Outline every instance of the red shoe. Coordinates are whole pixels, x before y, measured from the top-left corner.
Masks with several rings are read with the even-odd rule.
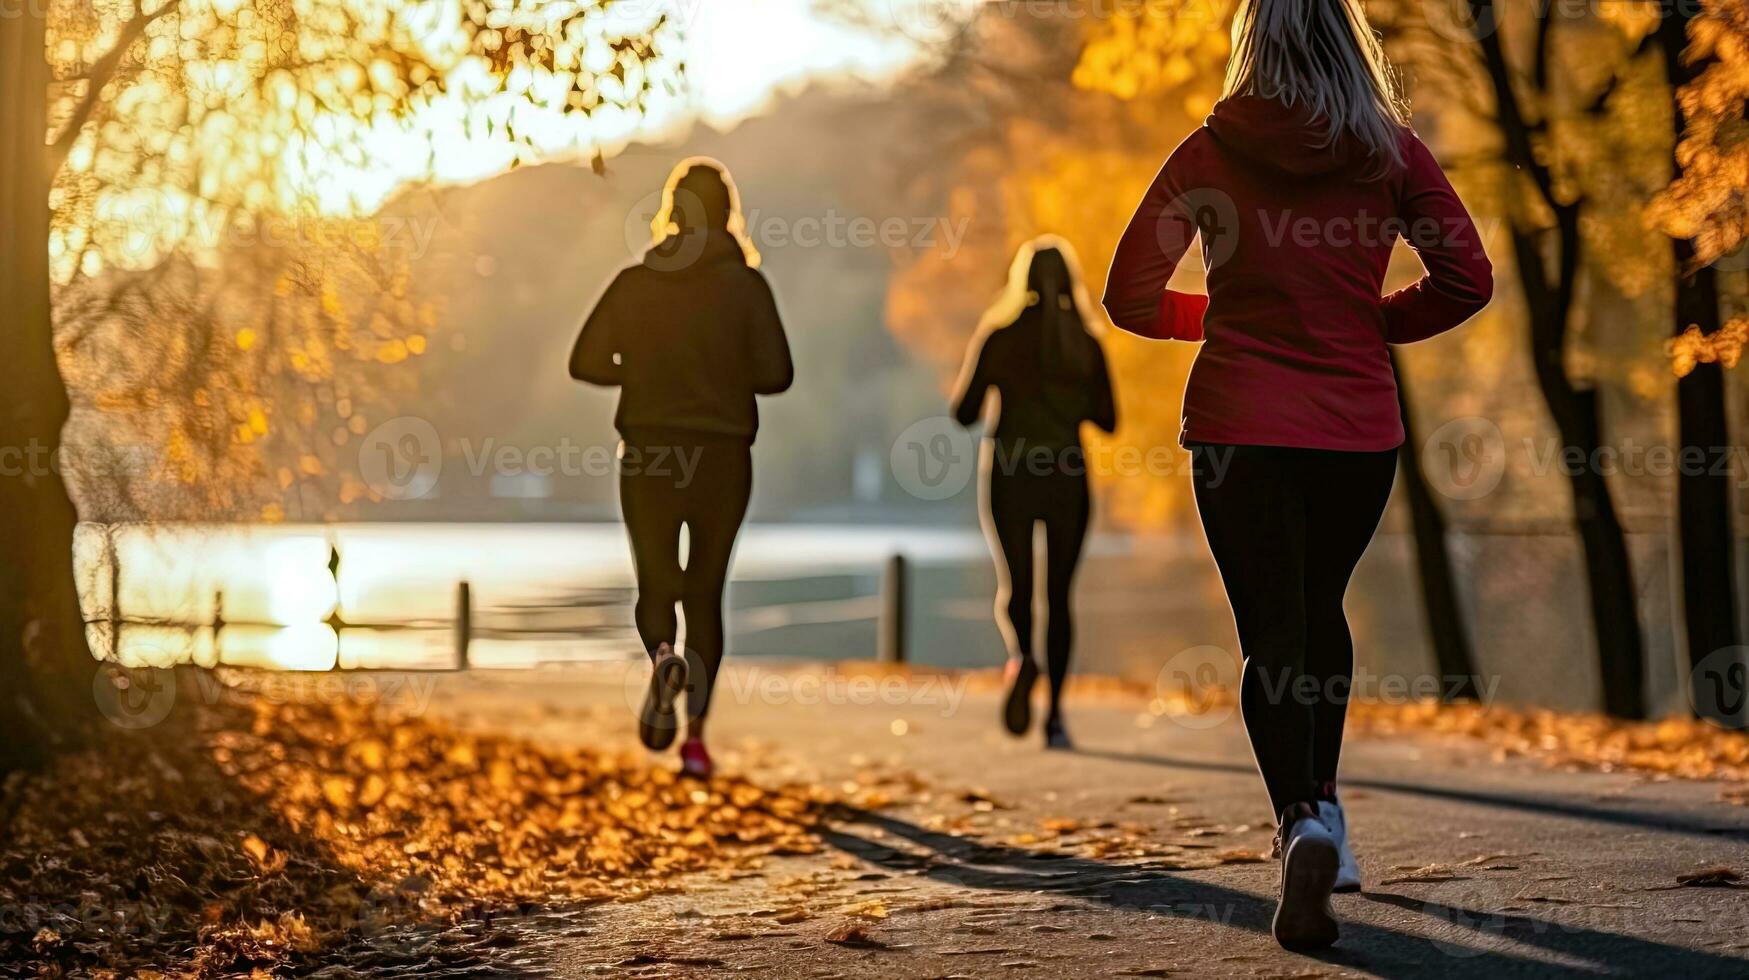
[[[703,780],[711,777],[714,770],[713,762],[701,738],[693,737],[685,740],[679,751],[682,762],[681,770],[683,775]]]

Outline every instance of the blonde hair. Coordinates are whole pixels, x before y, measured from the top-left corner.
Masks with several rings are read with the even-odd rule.
[[[1089,333],[1097,335],[1102,327],[1102,320],[1089,316],[1088,311],[1094,308],[1086,289],[1081,266],[1074,248],[1066,239],[1054,234],[1042,234],[1020,245],[1013,258],[1003,290],[980,318],[979,331],[998,329],[1013,323],[1027,307],[1040,302],[1029,283],[1033,260],[1040,251],[1055,250],[1061,254],[1068,272],[1068,291],[1076,318]]]
[[[676,195],[680,183],[695,169],[713,170],[727,190],[729,210],[726,228],[739,245],[747,266],[756,270],[763,260],[747,233],[746,222],[738,189],[726,165],[709,156],[695,156],[684,159],[673,167],[664,185],[661,205],[651,222],[651,247],[660,246],[669,238],[680,234],[682,229],[675,217]]]
[[[1381,177],[1403,162],[1401,130],[1410,124],[1409,110],[1378,35],[1370,28],[1359,0],[1240,0],[1232,26],[1232,52],[1227,68],[1222,98],[1249,95],[1304,106],[1329,126],[1325,146],[1332,146],[1346,134],[1360,141],[1375,164],[1368,177]]]

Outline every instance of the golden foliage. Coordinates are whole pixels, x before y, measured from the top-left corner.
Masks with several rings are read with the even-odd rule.
[[[37,964],[56,975],[133,975],[152,968],[173,976],[215,976],[290,968],[317,955],[362,967],[465,966],[472,955],[493,945],[490,915],[531,903],[626,900],[650,893],[681,872],[746,867],[773,853],[814,852],[822,797],[811,791],[762,787],[735,777],[696,782],[637,759],[463,732],[431,721],[383,716],[368,706],[224,701],[175,715],[146,736],[117,736],[70,756],[15,790],[9,837],[0,848],[0,902],[31,929],[0,931],[0,961]],[[448,928],[465,918],[489,928],[460,935]]]
[[[1744,121],[1745,106],[1749,101],[1749,5],[1740,0],[1707,0],[1690,26],[1689,58],[1706,65],[1697,78],[1676,94],[1686,118],[1686,128],[1675,150],[1679,174],[1649,212],[1650,220],[1669,235],[1694,239],[1698,263],[1710,263],[1744,248],[1749,236],[1749,204],[1744,197],[1749,185],[1749,124]]]
[[[358,442],[418,380],[405,363],[421,356],[436,325],[436,308],[414,296],[408,269],[413,256],[393,249],[289,248],[232,251],[220,271],[178,258],[153,271],[79,282],[61,290],[60,310],[76,326],[59,336],[65,375],[77,405],[92,411],[76,413],[70,437],[83,446],[122,447],[117,472],[83,465],[68,474],[89,516],[112,519],[335,517],[337,505],[371,495],[355,466]],[[400,353],[391,367],[381,350],[394,344]]]
[[[1624,721],[1597,714],[1467,703],[1445,704],[1429,701],[1403,704],[1356,701],[1350,704],[1349,717],[1356,731],[1373,734],[1426,733],[1458,735],[1483,741],[1504,755],[1529,757],[1556,766],[1599,771],[1630,771],[1690,779],[1749,780],[1749,733],[1725,730],[1703,720],[1673,717],[1657,721]]]
[[[1703,334],[1697,326],[1691,325],[1680,335],[1667,343],[1673,371],[1678,377],[1686,376],[1700,363],[1719,363],[1727,368],[1735,367],[1740,358],[1745,342],[1749,340],[1749,317],[1738,316],[1728,321],[1717,331],[1711,334]]]
[[[592,140],[592,120],[602,112],[623,124],[678,67],[661,48],[671,29],[662,11],[609,12],[614,0],[470,0],[454,4],[385,4],[364,0],[93,0],[49,5],[48,51],[54,78],[49,139],[58,174],[50,199],[58,349],[85,418],[71,440],[83,463],[71,474],[81,506],[96,518],[335,518],[335,506],[371,496],[352,466],[335,465],[377,421],[371,414],[417,380],[406,364],[427,352],[437,312],[411,294],[411,269],[438,222],[382,212],[395,193],[419,181],[484,177],[542,153],[565,151]]]
[[[1235,5],[1227,0],[1183,0],[1167,9],[1155,3],[1124,9],[1101,21],[1088,38],[1070,80],[1078,88],[1112,95],[1120,99],[1162,98],[1177,99],[1186,115],[1199,118],[1211,109],[1221,90],[1222,68],[1231,48],[1227,25]]]

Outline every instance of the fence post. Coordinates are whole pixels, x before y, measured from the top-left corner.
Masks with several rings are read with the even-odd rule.
[[[881,604],[877,635],[877,651],[879,662],[902,665],[907,660],[908,576],[907,561],[902,554],[895,553],[887,561],[881,581]]]
[[[466,670],[470,667],[469,650],[471,640],[472,618],[471,589],[469,583],[465,580],[458,583],[456,598],[455,639],[456,649],[456,665],[458,670]]]

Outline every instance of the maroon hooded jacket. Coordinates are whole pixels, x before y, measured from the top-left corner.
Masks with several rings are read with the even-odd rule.
[[[1367,179],[1369,161],[1361,144],[1348,136],[1324,147],[1324,129],[1304,110],[1253,96],[1223,99],[1203,126],[1180,143],[1151,185],[1117,246],[1103,302],[1114,325],[1151,339],[1203,340],[1184,393],[1183,441],[1367,451],[1395,449],[1404,437],[1387,345],[1423,340],[1455,327],[1487,305],[1492,289],[1492,268],[1469,216],[1427,148],[1406,128],[1400,136],[1404,163],[1381,179]],[[1415,249],[1427,273],[1417,283],[1380,298],[1393,245],[1400,237]],[[1166,283],[1200,229],[1208,297],[1170,291]]]

